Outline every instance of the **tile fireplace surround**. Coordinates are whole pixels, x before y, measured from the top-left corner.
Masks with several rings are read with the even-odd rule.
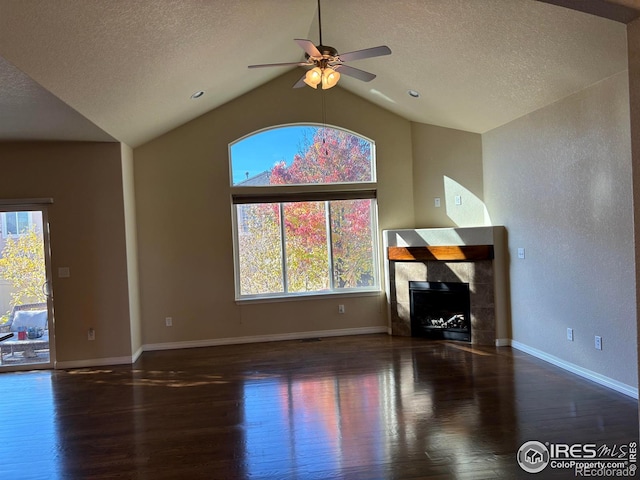
[[[507,316],[508,294],[506,276],[506,232],[503,226],[484,227],[383,230],[385,258],[385,285],[388,308],[388,324],[391,335],[411,336],[410,317],[409,281],[424,281],[469,283],[471,295],[471,343],[479,345],[506,345],[511,335]]]

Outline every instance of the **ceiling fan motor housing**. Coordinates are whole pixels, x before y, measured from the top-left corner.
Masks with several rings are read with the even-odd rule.
[[[318,50],[322,55],[324,59],[331,59],[338,56],[338,52],[334,47],[321,45],[317,45],[316,47]],[[308,53],[305,53],[305,58],[309,60],[310,56]]]

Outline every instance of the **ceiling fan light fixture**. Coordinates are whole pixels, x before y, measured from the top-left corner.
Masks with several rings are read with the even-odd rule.
[[[314,67],[314,68],[308,71],[305,76],[304,83],[313,88],[316,89],[318,85],[323,81],[323,74],[322,70],[318,67]]]
[[[311,67],[292,87],[296,89],[303,88],[305,84],[315,89],[321,84],[323,90],[332,88],[337,84],[342,74],[352,77],[368,83],[377,77],[373,74],[350,66],[344,62],[382,56],[392,54],[391,49],[385,45],[339,54],[336,48],[323,44],[320,0],[317,0],[319,42],[317,46],[309,39],[293,39],[305,53],[305,60],[297,62],[292,62],[249,65],[248,68],[292,66]],[[337,71],[338,67],[342,73]]]
[[[340,73],[332,68],[328,67],[322,71],[322,89],[327,89],[331,88],[336,85],[340,77]]]

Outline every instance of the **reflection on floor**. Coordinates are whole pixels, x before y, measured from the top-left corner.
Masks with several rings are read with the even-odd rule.
[[[84,479],[88,478],[211,479],[303,479],[530,478],[516,463],[516,451],[525,442],[622,444],[638,440],[637,401],[508,348],[479,348],[457,343],[374,335],[322,339],[316,343],[295,341],[145,353],[134,366],[0,374],[1,469],[7,478]],[[546,470],[541,478],[574,478],[572,471]]]

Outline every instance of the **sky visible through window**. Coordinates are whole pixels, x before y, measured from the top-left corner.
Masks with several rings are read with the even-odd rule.
[[[298,151],[305,133],[311,139],[317,127],[307,126],[290,126],[267,130],[240,140],[231,146],[231,156],[233,176],[232,180],[234,185],[246,179],[252,177],[269,170],[277,163],[284,160],[287,165],[291,164],[295,155]]]

